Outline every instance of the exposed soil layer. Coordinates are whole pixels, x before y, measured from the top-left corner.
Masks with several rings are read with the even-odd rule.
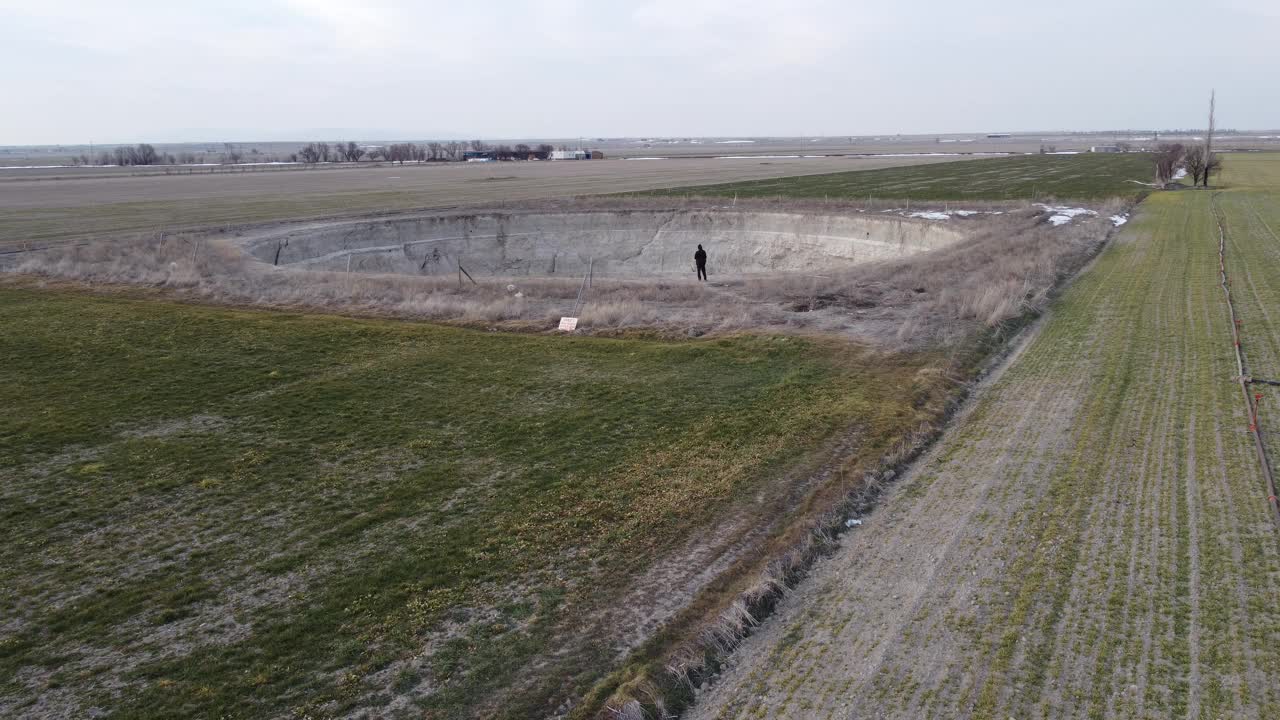
[[[460,265],[475,277],[579,277],[589,272],[598,277],[651,277],[692,274],[694,249],[701,243],[709,254],[708,269],[720,276],[836,270],[879,260],[902,257],[950,245],[966,238],[962,231],[926,221],[861,215],[699,210],[593,212],[430,214],[390,219],[346,221],[277,228],[247,235],[242,242],[253,256],[266,263],[323,270],[430,275],[457,273]]]

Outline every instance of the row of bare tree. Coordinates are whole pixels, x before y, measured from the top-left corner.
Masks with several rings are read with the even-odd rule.
[[[120,146],[111,151],[103,151],[93,158],[86,154],[73,158],[73,163],[87,165],[91,164],[128,166],[137,165],[175,164],[176,159],[168,153],[160,154],[152,145],[143,143],[136,146]]]
[[[1179,143],[1161,143],[1157,148],[1153,160],[1156,184],[1162,186],[1172,182],[1179,169],[1184,168],[1192,178],[1192,185],[1207,187],[1211,175],[1219,171],[1222,164],[1219,155],[1201,144],[1188,148]]]
[[[78,165],[101,165],[136,166],[159,165],[194,164],[201,160],[218,159],[221,163],[232,164],[240,163],[245,155],[235,143],[224,143],[221,156],[207,154],[203,154],[198,158],[194,152],[186,151],[177,153],[159,152],[150,144],[143,143],[135,146],[119,146],[110,151],[105,150],[92,157],[87,152],[72,158],[72,163]],[[250,152],[256,158],[273,157],[262,154],[254,147]]]
[[[1193,180],[1192,186],[1208,187],[1210,176],[1220,170],[1222,163],[1220,158],[1213,150],[1213,142],[1216,125],[1215,113],[1216,107],[1216,90],[1211,92],[1207,130],[1203,145],[1198,145],[1187,148],[1177,143],[1158,145],[1154,161],[1157,184],[1163,186],[1172,181],[1178,169],[1184,167]]]
[[[554,148],[548,144],[542,144],[535,147],[525,144],[492,146],[480,140],[474,140],[466,143],[456,141],[446,142],[429,142],[424,144],[400,143],[383,146],[363,148],[352,142],[339,142],[332,146],[327,143],[310,143],[291,156],[291,160],[309,164],[335,162],[358,162],[362,160],[398,162],[425,162],[458,161],[465,159],[469,153],[499,160],[528,159],[547,159]]]

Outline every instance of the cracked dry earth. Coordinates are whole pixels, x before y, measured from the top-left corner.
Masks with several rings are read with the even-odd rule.
[[[702,720],[746,718],[1280,718],[1280,545],[1238,387],[1227,308],[1217,283],[1217,231],[1210,192],[1159,193],[1064,296],[1035,339],[941,442],[843,542],[730,659],[731,666],[701,697],[689,716]],[[1261,228],[1265,211],[1237,217],[1229,248],[1236,268],[1253,265],[1253,283],[1280,291],[1280,273],[1266,265],[1277,253]],[[1280,207],[1274,192],[1234,200],[1230,191],[1221,195],[1225,209],[1251,210],[1267,199],[1272,216]],[[1269,342],[1260,300],[1244,308],[1246,326]]]

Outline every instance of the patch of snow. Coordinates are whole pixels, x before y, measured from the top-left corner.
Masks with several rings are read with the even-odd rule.
[[[1082,216],[1097,216],[1098,212],[1084,208],[1064,206],[1052,206],[1038,202],[1036,206],[1042,208],[1045,212],[1052,213],[1048,220],[1053,226],[1061,226],[1070,223],[1075,217]]]
[[[1064,206],[1052,206],[1041,203],[1034,204],[1048,212],[1050,212],[1070,218],[1082,215],[1096,216],[1098,212],[1084,208]]]
[[[661,157],[635,157],[631,158],[623,158],[626,160],[663,160],[668,159]]]
[[[890,157],[974,157],[983,156],[1002,157],[1028,153],[1000,152],[974,152],[970,153],[952,152],[920,152],[916,153],[871,153],[855,154],[850,156],[857,157],[867,157],[871,158]]]
[[[1121,214],[1112,216],[1108,219],[1113,223],[1113,226],[1118,227],[1124,225],[1129,219],[1127,214]]]
[[[1075,155],[1080,154],[1080,151],[1057,151],[1053,152],[1048,152],[1044,154],[1051,155]]]
[[[57,165],[39,165],[17,166],[0,166],[0,170],[16,170],[39,169],[87,168],[114,168],[119,166],[114,164],[106,165],[71,165],[59,164]]]
[[[716,159],[798,159],[802,157],[799,155],[768,155],[746,156],[737,155],[739,156],[716,156]]]
[[[979,214],[983,211],[956,210],[958,211],[953,211],[953,214],[963,217],[968,217],[977,214]]]
[[[1188,175],[1188,171],[1184,168],[1179,168],[1175,173],[1172,178],[1174,180],[1179,180],[1184,178]]]
[[[757,141],[751,140],[724,140],[722,141],[716,141],[715,145],[716,144],[747,144],[754,143]]]
[[[952,219],[950,215],[946,213],[934,211],[927,211],[923,212],[916,212],[910,213],[906,216],[931,220],[947,220]]]

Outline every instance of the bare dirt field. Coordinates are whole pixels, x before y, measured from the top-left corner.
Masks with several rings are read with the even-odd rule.
[[[506,163],[466,163],[368,167],[262,173],[92,177],[49,180],[0,180],[0,246],[105,234],[356,214],[376,211],[435,208],[469,204],[630,191],[956,160],[952,157],[837,158],[620,160]]]
[[[917,465],[762,629],[733,655],[734,666],[703,695],[692,716],[699,718],[969,718],[1268,718],[1280,715],[1280,538],[1241,399],[1228,310],[1218,280],[1218,231],[1213,209],[1216,203],[1228,226],[1228,268],[1241,299],[1245,353],[1258,356],[1257,373],[1274,372],[1275,329],[1263,298],[1274,296],[1274,237],[1266,230],[1277,206],[1275,159],[1231,157],[1226,179],[1238,187],[1222,192],[1163,193],[1148,199],[1137,217],[1064,298],[1035,339],[937,448]]]

